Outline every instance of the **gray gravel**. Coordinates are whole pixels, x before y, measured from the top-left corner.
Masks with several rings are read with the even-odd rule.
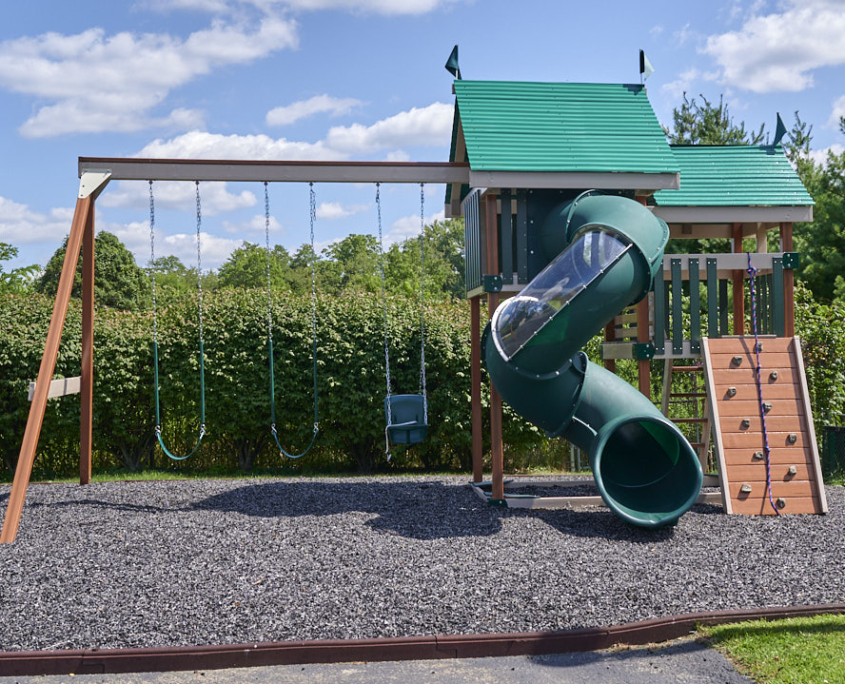
[[[0,651],[171,646],[293,640],[552,630],[605,626],[695,611],[840,602],[845,601],[845,488],[828,486],[828,516],[728,517],[716,506],[695,506],[674,528],[651,531],[628,526],[606,509],[526,511],[491,508],[477,498],[463,478],[443,478],[197,481],[30,486],[17,543],[0,547]],[[0,486],[0,516],[4,512],[10,486]]]

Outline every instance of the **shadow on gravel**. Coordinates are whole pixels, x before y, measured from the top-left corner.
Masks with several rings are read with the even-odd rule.
[[[193,505],[195,510],[224,511],[259,517],[281,517],[330,516],[360,512],[378,516],[364,523],[373,530],[398,534],[405,537],[424,540],[431,539],[488,536],[498,533],[502,526],[499,512],[478,499],[468,487],[449,486],[436,482],[271,482],[241,487],[212,496]]]

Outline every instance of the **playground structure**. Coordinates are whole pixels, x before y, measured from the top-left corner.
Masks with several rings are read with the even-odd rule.
[[[92,433],[95,200],[111,180],[261,182],[445,183],[447,217],[464,215],[466,225],[466,288],[472,315],[472,382],[473,482],[481,492],[483,481],[481,367],[483,353],[492,377],[490,416],[492,477],[489,500],[497,505],[529,507],[604,503],[629,522],[651,528],[674,523],[699,497],[700,486],[719,484],[725,512],[825,512],[826,505],[798,338],[794,337],[792,222],[812,220],[812,201],[778,146],[669,148],[642,86],[454,81],[457,102],[449,163],[276,162],[79,158],[80,188],[54,307],[0,542],[15,541],[48,397],[62,393],[51,380],[77,262],[83,250],[83,317],[81,393],[80,483],[90,482]],[[564,434],[590,451],[601,498],[513,498],[505,494],[501,396],[551,434]],[[674,376],[706,371],[704,406],[693,420],[701,426],[699,441],[690,444],[667,416]],[[513,302],[555,302],[545,316],[526,306],[527,338],[502,356],[509,304],[499,313],[500,301],[515,295]],[[746,335],[745,270],[750,268],[742,243],[745,238],[757,239],[752,268],[761,303],[752,320],[761,322],[763,349]],[[734,254],[662,255],[667,238],[709,239],[732,238]],[[650,366],[654,358],[666,362],[663,414],[651,405]],[[603,326],[605,369],[588,364],[578,348]],[[752,355],[760,353],[769,379],[759,402],[750,396]],[[638,365],[639,394],[612,374],[617,359],[635,359]],[[554,292],[576,265],[580,248],[582,289],[561,298]],[[711,430],[715,437],[720,480],[704,476]],[[495,323],[482,353],[481,298]],[[427,424],[424,401],[412,401],[410,422]],[[406,418],[393,414],[389,396],[385,403],[388,428],[401,428]],[[707,335],[702,335],[700,284],[706,279]],[[780,230],[781,252],[767,253],[767,231]],[[564,366],[580,380],[563,390],[557,377]],[[732,339],[744,349],[746,355],[715,345]],[[543,385],[544,399],[538,401],[526,375]],[[555,348],[552,354],[534,353],[540,344]],[[723,355],[732,366],[720,369],[715,360]],[[684,309],[685,281],[688,285],[689,309]],[[423,436],[407,434],[409,444]],[[705,364],[680,365],[701,358]],[[779,393],[765,394],[776,383]]]
[[[656,492],[674,478],[693,489],[695,473],[682,476],[650,435],[641,445],[619,444],[609,483],[602,473],[607,434],[631,412],[628,398],[599,402],[606,415],[595,415],[592,400],[581,401],[580,388],[562,390],[566,354],[551,356],[540,351],[557,328],[575,327],[582,343],[604,326],[603,363],[612,372],[620,358],[637,361],[639,393],[651,400],[651,363],[664,361],[662,412],[668,418],[677,398],[693,410],[672,422],[698,433],[690,440],[703,470],[707,468],[711,432],[719,476],[705,475],[703,485],[721,487],[721,493],[702,493],[700,501],[720,500],[727,514],[825,513],[827,509],[799,340],[794,334],[793,221],[812,221],[812,200],[784,155],[779,139],[765,146],[669,146],[642,85],[455,81],[456,105],[450,160],[470,162],[470,183],[447,188],[447,216],[464,216],[466,224],[466,288],[473,315],[473,479],[494,503],[511,507],[577,506],[604,503],[634,523],[652,527],[672,523],[682,511],[678,500]],[[597,228],[635,245],[629,221],[616,222],[616,209],[598,207],[611,198],[578,200],[587,188],[617,196],[615,202],[645,205],[655,220],[645,237],[667,225],[670,239],[706,240],[724,237],[732,241],[732,254],[661,254],[653,265],[648,297],[620,279],[617,315],[609,320],[609,293],[601,290],[617,266],[607,261],[608,273],[596,272],[582,282],[586,289],[565,302],[551,291],[564,281],[544,282],[545,268],[563,248]],[[529,497],[505,494],[500,391],[514,408],[550,434],[565,434],[588,449],[601,497]],[[536,323],[522,349],[505,355],[487,340],[485,357],[491,376],[492,483],[483,483],[481,424],[481,299],[485,298],[494,330],[506,317],[508,297],[559,300],[550,316],[528,316]],[[678,393],[679,379],[703,376],[703,383]],[[779,230],[780,252],[768,253],[768,231]],[[754,254],[745,254],[744,239],[754,239]],[[750,284],[754,288],[753,306],[745,307]],[[630,506],[615,497],[620,491],[635,509],[631,520]],[[586,403],[588,416],[579,416],[579,402]],[[639,467],[656,477],[640,479]],[[654,459],[667,465],[654,470]]]

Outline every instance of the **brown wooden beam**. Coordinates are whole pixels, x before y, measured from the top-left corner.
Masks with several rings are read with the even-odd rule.
[[[83,256],[82,307],[81,384],[80,443],[80,484],[84,485],[90,483],[92,472],[93,412],[93,355],[94,287],[95,241],[95,206],[92,200],[85,225],[82,250]]]
[[[491,381],[490,421],[491,441],[492,498],[496,500],[504,500],[504,477],[502,429],[502,403],[500,395]],[[485,200],[485,218],[487,255],[486,270],[487,275],[499,274],[497,197],[492,194],[487,194]],[[488,296],[488,318],[491,318],[499,303],[499,294],[490,292]]]
[[[481,341],[480,318],[480,297],[474,297],[470,300],[471,314],[471,407],[473,483],[479,483],[483,482],[483,447],[481,389]]]
[[[795,333],[795,328],[794,313],[795,309],[794,292],[794,271],[791,269],[784,269],[784,309],[785,331],[786,337],[794,337]],[[782,252],[789,252],[793,251],[793,223],[782,223],[780,227],[781,245]]]
[[[745,335],[744,277],[743,271],[734,271],[732,276],[733,296],[733,313],[734,335]],[[732,227],[733,253],[743,253],[742,224],[734,223]]]
[[[637,343],[646,343],[650,341],[649,308],[649,299],[647,295],[645,298],[638,303],[636,307],[637,321]],[[651,398],[651,362],[647,359],[639,359],[637,364],[638,368],[638,389],[646,397]],[[636,195],[634,199],[643,206],[647,206],[648,198],[644,195]]]
[[[616,340],[615,320],[613,320],[605,326],[604,333],[604,338],[605,342],[611,342]],[[616,359],[604,359],[604,365],[607,370],[614,373],[616,372]]]
[[[46,407],[48,394],[55,365],[81,247],[83,235],[94,200],[92,196],[78,200],[67,244],[65,257],[44,350],[36,383],[36,387],[30,410],[10,496],[0,537],[0,543],[11,543],[16,539]]]

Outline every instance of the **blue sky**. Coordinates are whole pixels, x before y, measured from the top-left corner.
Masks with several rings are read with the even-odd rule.
[[[723,93],[735,119],[772,131],[778,110],[790,127],[795,109],[813,126],[814,150],[821,160],[829,147],[840,152],[845,141],[835,122],[845,113],[845,0],[715,0],[711,3],[529,0],[234,0],[76,0],[5,3],[0,38],[0,240],[18,246],[21,256],[11,265],[44,264],[68,232],[78,186],[78,156],[141,156],[251,159],[448,160],[452,114],[451,76],[442,68],[454,44],[459,44],[462,75],[467,79],[638,83],[638,49],[644,49],[656,70],[646,83],[657,117],[667,125],[684,92],[717,100]],[[257,184],[202,184],[204,266],[217,267],[244,240],[264,244],[263,189]],[[113,182],[98,200],[97,227],[118,234],[143,266],[150,259],[147,184]],[[316,228],[318,248],[351,233],[375,232],[374,188],[365,186],[317,185],[318,218]],[[157,184],[157,255],[176,254],[189,266],[195,262],[193,185]],[[305,185],[275,185],[271,187],[272,241],[293,250],[308,240],[308,191]],[[386,186],[382,191],[384,228],[390,242],[419,232],[419,190],[405,186]],[[428,220],[442,216],[443,186],[428,186],[425,213]]]

